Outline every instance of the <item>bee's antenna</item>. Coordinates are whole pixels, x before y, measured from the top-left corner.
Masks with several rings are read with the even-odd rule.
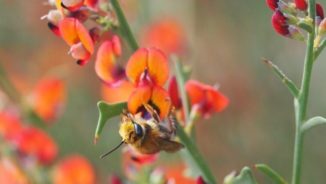
[[[102,159],[110,154],[119,148],[124,142],[122,139],[121,143],[114,148],[108,152],[100,156],[101,160]]]

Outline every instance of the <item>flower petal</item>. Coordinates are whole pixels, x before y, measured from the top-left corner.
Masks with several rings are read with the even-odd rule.
[[[169,68],[168,61],[166,57],[163,52],[158,49],[154,48],[149,48],[148,51],[148,59],[147,63],[148,69],[148,73],[151,79],[154,83],[158,85],[163,86],[167,80],[169,76]]]
[[[143,48],[139,49],[130,57],[126,66],[126,74],[129,79],[133,84],[137,84],[139,81],[142,74],[145,70],[147,67],[147,61],[148,53],[147,49]]]
[[[229,103],[229,101],[227,97],[226,97],[220,92],[212,87],[211,86],[208,90],[207,88],[206,94],[207,102],[212,104],[212,106],[215,112],[220,112],[226,108]]]
[[[102,43],[97,52],[97,56],[95,64],[95,69],[96,73],[101,80],[108,83],[112,83],[124,77],[125,77],[125,73],[123,69],[118,66],[116,62],[116,56],[115,52],[113,48],[113,42],[111,41],[106,41]]]
[[[128,109],[130,113],[134,114],[138,113],[137,112],[143,104],[147,104],[149,101],[150,100],[152,91],[151,92],[151,87],[147,85],[142,86],[138,87],[132,92],[132,93],[129,98],[128,103]]]
[[[131,94],[134,89],[134,86],[129,82],[125,80],[121,80],[117,84],[109,85],[105,85],[107,84],[102,85],[101,93],[104,100],[109,103],[113,103],[124,102],[128,101],[129,98]]]
[[[76,28],[77,20],[78,19],[72,18],[64,18],[64,19],[60,21],[58,26],[62,37],[67,44],[71,46],[79,42],[79,39]]]
[[[168,88],[168,90],[173,106],[177,109],[181,108],[182,106],[181,100],[179,94],[176,78],[174,75],[170,80]]]
[[[161,119],[164,119],[169,114],[171,106],[171,100],[167,91],[161,87],[159,86],[155,86],[153,89],[151,98],[151,102],[153,103],[155,108],[157,109]]]
[[[188,80],[186,84],[186,90],[188,94],[191,104],[197,104],[201,102],[205,97],[204,91],[202,85],[202,84],[197,81],[193,80]]]

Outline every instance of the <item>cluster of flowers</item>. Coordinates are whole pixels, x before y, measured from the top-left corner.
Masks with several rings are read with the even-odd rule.
[[[302,41],[306,40],[301,30],[304,30],[309,32],[317,30],[317,36],[315,42],[315,47],[319,47],[320,38],[325,35],[326,29],[326,21],[324,15],[324,11],[322,5],[316,2],[316,12],[315,25],[313,25],[313,20],[307,17],[308,11],[308,4],[306,0],[295,0],[290,2],[286,2],[281,0],[265,0],[270,9],[274,11],[272,18],[272,25],[276,32],[283,36]]]
[[[0,162],[0,183],[12,184],[15,183],[25,184],[32,183],[76,183],[87,181],[86,183],[95,183],[95,175],[92,167],[88,161],[83,157],[79,155],[72,155],[56,162],[58,151],[58,146],[48,133],[40,128],[36,127],[31,123],[25,123],[16,109],[12,104],[7,104],[0,112],[0,143],[1,147]],[[40,81],[27,97],[25,105],[39,117],[46,125],[51,125],[59,116],[63,109],[66,93],[65,86],[62,80],[55,77],[49,77]]]
[[[173,53],[179,53],[185,50],[184,37],[181,26],[174,21],[168,20],[163,20],[152,25],[144,32],[146,33],[142,40],[142,45],[147,46],[137,50],[133,53],[125,64],[120,63],[123,49],[119,36],[115,35],[113,30],[119,26],[112,10],[110,10],[109,1],[104,2],[81,0],[56,0],[52,3],[57,9],[52,10],[44,17],[49,21],[48,26],[55,34],[63,39],[70,47],[70,53],[73,58],[77,60],[77,64],[82,65],[87,63],[95,51],[95,44],[99,44],[96,55],[95,62],[95,72],[103,84],[102,93],[103,98],[109,103],[127,102],[127,109],[129,113],[136,114],[140,113],[145,116],[147,111],[144,105],[149,105],[158,112],[159,119],[164,120],[169,114],[172,108],[176,109],[181,115],[179,121],[185,124],[183,116],[183,109],[177,85],[176,77],[170,75],[170,68],[168,56]],[[206,118],[210,117],[213,113],[222,111],[229,103],[228,98],[223,95],[217,88],[194,80],[188,80],[185,85],[186,90],[193,110],[200,116]],[[158,155],[141,155],[127,148],[124,152],[124,163],[126,174],[131,181],[136,180],[132,176],[129,171],[139,171],[141,166],[153,163],[156,159]],[[117,178],[113,178],[114,182],[121,183]],[[201,178],[198,178],[197,183],[203,182]],[[167,180],[172,178],[167,176],[163,177]],[[92,27],[88,30],[85,25]]]

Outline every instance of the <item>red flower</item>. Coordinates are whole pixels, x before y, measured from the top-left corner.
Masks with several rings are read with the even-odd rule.
[[[194,179],[186,176],[185,173],[186,168],[184,165],[180,164],[179,165],[175,165],[169,166],[164,168],[164,174],[167,181],[167,183],[172,182],[172,183],[189,184],[197,184],[198,182]]]
[[[74,11],[78,10],[82,5],[83,7],[84,1],[85,0],[61,0],[61,6],[69,10],[70,11]]]
[[[9,112],[3,111],[1,112],[0,113],[0,136],[1,136],[6,140],[10,140],[15,137],[18,133],[20,133],[22,129],[22,125],[19,118],[14,114]]]
[[[225,109],[229,103],[229,101],[227,97],[226,97],[216,89],[208,85],[203,84],[193,80],[189,80],[186,84],[186,90],[189,96],[192,106],[197,106],[198,110],[198,111],[202,116],[206,118],[210,117],[212,113],[217,112],[219,112]]]
[[[307,0],[294,0],[294,2],[296,6],[297,9],[304,11],[307,9],[308,5],[306,1]]]
[[[289,26],[287,22],[287,19],[281,11],[277,10],[276,10],[273,15],[272,18],[272,24],[276,32],[280,34],[281,35],[285,36],[289,36],[290,32],[289,31]]]
[[[54,184],[94,184],[95,182],[95,173],[93,168],[89,162],[89,161],[84,158],[84,157],[78,155],[74,155],[66,158],[58,163],[58,164],[55,168],[52,175],[53,183]]]
[[[52,138],[47,135],[46,133],[39,129],[30,127],[27,127],[22,130],[13,140],[13,142],[16,146],[18,151],[24,156],[29,157],[34,157],[40,162],[44,164],[48,164],[52,162],[56,156],[58,151],[57,145],[55,143]]]
[[[279,0],[266,0],[267,5],[268,5],[271,10],[276,11],[274,10],[278,8],[278,4]]]
[[[94,51],[94,44],[92,39],[88,31],[87,30],[79,20],[75,18],[65,18],[59,22],[59,28],[61,37],[62,37],[69,46],[71,46],[69,53],[71,53],[74,58],[77,59],[77,64],[82,65],[86,64],[93,53]]]
[[[55,78],[48,78],[46,79],[40,80],[32,93],[32,98],[31,100],[32,106],[35,111],[39,117],[40,117],[47,122],[55,120],[61,114],[63,109],[66,96],[66,91],[65,86],[62,80]]]

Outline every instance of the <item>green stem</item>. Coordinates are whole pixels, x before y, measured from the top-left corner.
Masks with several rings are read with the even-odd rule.
[[[326,39],[324,39],[320,44],[318,48],[316,49],[315,54],[315,60],[316,60],[322,51],[326,46]]]
[[[186,133],[183,128],[179,126],[179,123],[177,123],[178,127],[177,128],[177,134],[182,143],[184,144],[188,151],[190,155],[197,165],[197,166],[200,170],[202,175],[207,183],[212,184],[213,184],[217,183],[214,176],[211,172],[209,168],[205,162],[203,158],[199,152],[198,148],[196,146]]]
[[[121,32],[126,40],[133,51],[135,51],[138,49],[138,45],[135,39],[127,21],[119,3],[118,0],[112,0],[110,1],[116,13],[118,19]]]
[[[308,101],[309,91],[312,72],[314,59],[314,45],[315,33],[313,30],[308,36],[306,54],[303,72],[303,76],[299,96],[295,101],[296,126],[295,139],[294,152],[293,163],[293,167],[292,184],[300,184],[300,180],[302,164],[302,158],[304,134],[301,130],[301,126],[302,126],[306,118],[307,105]],[[313,21],[313,26],[315,23],[315,0],[309,0],[309,16]]]
[[[204,178],[208,183],[213,184],[217,183],[215,180],[214,176],[211,172],[204,160],[200,154],[196,146],[192,141],[190,138],[181,127],[177,127],[177,132],[178,136],[187,149],[193,159],[196,163],[202,174]],[[129,45],[132,49],[134,51],[138,49],[138,45],[131,31],[128,23],[125,18],[124,14],[117,0],[111,0],[112,5],[115,11],[121,27],[123,34]],[[189,111],[185,116],[189,117]],[[184,98],[183,102],[187,101]],[[181,73],[179,73],[179,76],[181,76]]]

